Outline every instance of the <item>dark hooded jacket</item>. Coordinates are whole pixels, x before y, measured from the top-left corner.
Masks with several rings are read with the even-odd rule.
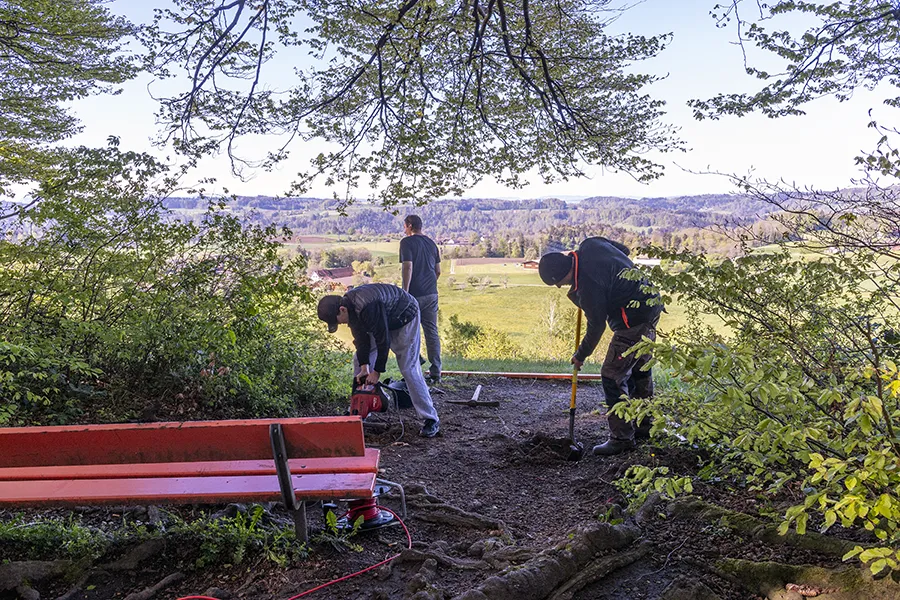
[[[574,255],[575,280],[568,293],[570,300],[584,311],[587,321],[586,332],[575,355],[578,360],[583,361],[593,353],[608,323],[612,331],[620,331],[638,324],[656,323],[663,308],[658,294],[645,292],[642,288],[642,282],[625,279],[620,276],[623,271],[634,268],[634,264],[628,257],[626,247],[601,237],[593,237],[583,241]]]
[[[418,313],[418,306],[414,298],[400,287],[394,285],[377,283],[361,285],[348,291],[342,298],[341,305],[348,309],[349,324],[357,351],[359,365],[368,365],[370,361],[371,345],[370,333],[374,338],[377,349],[377,357],[373,370],[381,373],[385,371],[391,339],[390,332],[399,329],[414,319]]]

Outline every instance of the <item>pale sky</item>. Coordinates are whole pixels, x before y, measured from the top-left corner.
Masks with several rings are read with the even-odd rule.
[[[636,66],[640,71],[669,76],[647,90],[654,96],[667,101],[665,120],[678,128],[690,151],[660,156],[656,159],[667,167],[664,178],[644,185],[625,175],[588,167],[591,177],[547,186],[534,177],[535,184],[513,191],[486,180],[465,194],[470,197],[613,196],[673,196],[734,191],[726,178],[688,173],[681,169],[745,174],[751,170],[758,176],[829,189],[848,186],[859,173],[853,158],[873,146],[878,136],[868,127],[868,109],[887,123],[893,110],[880,104],[885,94],[861,92],[844,104],[825,98],[807,106],[807,115],[773,120],[760,115],[696,122],[685,102],[692,98],[708,98],[719,92],[754,91],[755,81],[744,73],[741,51],[734,43],[734,29],[717,29],[709,13],[717,0],[647,0],[625,13],[612,27],[611,31],[644,34],[674,32],[673,42],[657,59]],[[128,83],[120,96],[92,98],[74,105],[85,130],[73,142],[100,146],[110,134],[121,136],[123,149],[152,150],[149,141],[156,131],[154,120],[155,104],[147,90],[161,89],[146,76]],[[232,177],[227,156],[206,159],[195,177],[215,177],[220,184],[241,195],[283,195],[296,171],[303,170],[315,148],[306,151],[295,144],[290,161],[274,173],[258,172],[249,182]],[[116,0],[110,4],[111,10],[136,22],[149,22],[153,6],[165,6],[160,0]],[[242,142],[244,148],[261,153],[278,141],[259,138]],[[329,198],[333,191],[318,182],[308,195]]]

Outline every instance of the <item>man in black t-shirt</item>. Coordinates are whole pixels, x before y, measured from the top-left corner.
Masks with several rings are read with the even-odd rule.
[[[416,298],[419,305],[422,327],[424,334],[428,359],[430,363],[429,375],[433,384],[441,381],[441,368],[440,343],[437,318],[438,312],[438,301],[437,280],[441,274],[440,263],[440,253],[435,242],[422,233],[422,219],[416,215],[407,215],[404,220],[404,231],[407,236],[400,241],[400,259],[402,267],[402,288]]]

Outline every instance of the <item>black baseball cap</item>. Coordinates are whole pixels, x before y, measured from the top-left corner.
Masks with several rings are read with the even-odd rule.
[[[333,334],[337,329],[338,325],[337,318],[341,304],[342,296],[334,295],[326,295],[320,299],[317,309],[318,318],[328,324],[328,331]]]
[[[539,263],[539,274],[543,282],[548,285],[555,285],[560,281],[566,277],[572,268],[573,260],[571,255],[558,252],[552,252],[542,256]]]

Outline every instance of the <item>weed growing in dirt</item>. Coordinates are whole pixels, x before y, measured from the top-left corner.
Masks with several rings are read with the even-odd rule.
[[[610,505],[604,510],[599,511],[596,516],[598,521],[612,525],[618,525],[624,522],[624,520],[621,507],[617,505]]]
[[[329,510],[326,515],[325,520],[325,527],[315,538],[315,542],[320,543],[328,543],[337,551],[341,551],[345,549],[349,549],[356,552],[361,552],[363,547],[350,540],[357,534],[364,521],[364,516],[361,515],[353,522],[351,527],[341,526],[341,523],[333,511]]]
[[[116,538],[95,528],[85,526],[73,518],[64,520],[30,521],[19,515],[8,521],[0,521],[0,547],[4,550],[0,557],[14,556],[21,560],[41,560],[63,556],[78,561],[85,559],[95,559],[105,554],[115,542]]]
[[[199,555],[194,561],[195,568],[202,568],[215,564],[233,565],[243,562],[248,556],[261,553],[267,559],[281,566],[294,562],[308,555],[307,545],[297,543],[295,532],[291,529],[265,527],[262,521],[265,511],[262,506],[255,506],[249,510],[247,514],[239,513],[233,517],[224,517],[216,519],[206,519],[190,522],[175,517],[175,524],[167,528],[169,533],[189,547],[194,547],[199,540]]]

